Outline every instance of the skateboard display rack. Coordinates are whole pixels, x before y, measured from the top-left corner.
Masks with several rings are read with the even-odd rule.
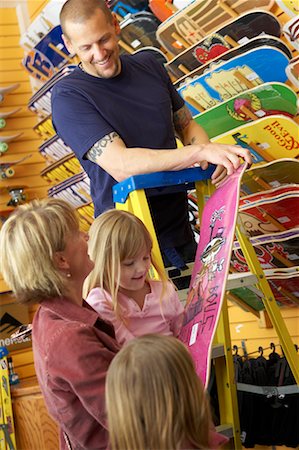
[[[153,254],[159,266],[164,268],[163,262],[147,201],[144,189],[151,189],[184,184],[187,190],[195,185],[200,193],[200,182],[210,177],[211,173],[197,169],[187,169],[177,172],[162,172],[146,175],[139,175],[123,181],[114,186],[113,194],[116,208],[132,212],[144,222],[150,232],[153,242]],[[227,307],[226,301],[224,301],[222,307],[214,341],[214,347],[212,353],[215,365],[221,424],[219,431],[223,432],[234,439],[234,448],[241,448],[240,430],[237,401],[236,386],[234,375],[232,352]],[[248,237],[244,233],[240,222],[236,227],[237,238],[251,272],[244,274],[233,274],[228,277],[226,288],[229,292],[233,288],[254,284],[262,293],[262,301],[276,331],[287,359],[297,383],[299,384],[299,359],[271,289]]]

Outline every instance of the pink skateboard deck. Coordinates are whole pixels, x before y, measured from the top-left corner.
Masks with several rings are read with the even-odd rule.
[[[241,178],[247,166],[243,165],[219,187],[206,203],[202,216],[200,237],[188,295],[183,326],[179,337],[188,347],[193,357],[197,373],[206,387],[209,378],[212,343],[221,309],[222,302],[225,294],[225,286],[230,264],[230,258],[238,209]]]

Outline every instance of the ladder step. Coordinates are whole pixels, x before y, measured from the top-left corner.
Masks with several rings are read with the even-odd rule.
[[[233,434],[233,429],[232,425],[228,424],[222,424],[218,426],[216,426],[216,430],[219,434],[220,433],[230,439],[232,439],[234,437]]]
[[[226,290],[231,290],[237,288],[250,286],[258,283],[258,279],[256,275],[251,273],[252,272],[247,272],[245,273],[235,273],[229,274],[226,285]]]

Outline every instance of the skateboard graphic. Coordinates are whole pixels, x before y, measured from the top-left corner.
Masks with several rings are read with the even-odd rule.
[[[49,182],[54,183],[59,183],[72,176],[78,174],[82,172],[82,167],[77,159],[72,152],[72,154],[66,156],[53,163],[49,166],[44,169],[41,173],[42,178]]]
[[[0,179],[4,179],[13,177],[15,174],[15,170],[11,167],[21,163],[26,160],[32,156],[32,154],[28,155],[26,155],[26,156],[18,160],[14,161],[4,162],[0,162]]]
[[[277,83],[272,82],[265,83],[254,88],[246,91],[232,98],[202,112],[194,117],[195,122],[202,126],[210,138],[214,137],[218,134],[222,134],[239,126],[242,124],[254,121],[260,118],[275,114],[283,114],[293,118],[297,113],[297,95],[292,89],[283,83]]]
[[[47,140],[55,135],[56,133],[53,127],[52,120],[52,115],[50,114],[44,118],[37,124],[33,127],[33,129],[43,140]]]
[[[185,100],[193,116],[196,115],[204,110],[214,106],[221,102],[229,99],[247,90],[267,82],[285,82],[286,78],[285,69],[289,61],[287,57],[284,53],[277,49],[265,46],[250,50],[244,54],[235,57],[225,62],[213,66],[203,74],[192,79],[186,79],[184,83],[176,89]]]
[[[65,2],[65,0],[49,0],[47,4],[40,13],[34,21],[26,28],[26,32],[22,34],[20,41],[20,45],[26,50],[30,50],[38,44],[51,29],[59,24],[59,16],[62,6]]]
[[[286,74],[288,78],[296,88],[299,88],[299,55],[291,60],[286,68]]]
[[[253,159],[253,163],[259,163],[263,161],[270,161],[281,158],[297,158],[299,155],[299,145],[298,124],[289,117],[280,115],[272,115],[241,126],[219,136],[212,138],[210,141],[225,144],[239,145],[250,150]]]
[[[238,210],[239,194],[241,179],[247,165],[243,165],[222,184],[213,194],[205,205],[201,221],[201,235],[196,254],[185,310],[184,322],[179,337],[188,347],[193,357],[197,373],[206,387],[209,379],[211,348],[225,292],[225,286],[230,264],[230,257],[234,236],[235,227]]]
[[[270,10],[274,2],[273,0],[261,0],[258,2],[250,0],[227,0],[216,2],[213,0],[196,0],[179,11],[178,11],[159,26],[157,32],[157,38],[161,45],[174,55],[177,55],[187,48],[196,43],[205,36],[229,23],[233,19],[244,13],[257,7],[260,10]]]
[[[73,71],[77,66],[75,65],[69,65],[62,68],[49,79],[30,99],[28,104],[28,108],[33,112],[38,114],[42,116],[49,115],[51,112],[51,93],[52,89],[56,82],[57,82],[64,77]]]
[[[299,6],[297,0],[275,0],[276,3],[288,16],[293,17],[299,14]]]
[[[71,63],[74,55],[70,55],[70,54],[65,46],[61,36],[62,34],[61,26],[57,25],[52,29],[49,32],[34,48],[30,50],[23,60],[22,63],[31,76],[41,81],[46,81],[54,75],[57,69],[60,69],[63,65]]]
[[[263,47],[274,48],[281,51],[286,55],[289,60],[292,58],[292,54],[290,50],[286,44],[280,39],[273,36],[263,35],[251,39],[239,46],[229,49],[225,52],[213,59],[204,64],[200,65],[195,69],[189,73],[183,76],[176,81],[176,85],[180,85],[187,79],[194,78],[203,74],[208,68],[221,64],[247,52],[253,49],[258,49],[259,47]]]
[[[299,227],[299,214],[297,213],[299,206],[299,195],[298,190],[295,194],[291,193],[281,198],[272,197],[272,199],[253,205],[245,205],[240,208],[239,215],[243,225],[243,227],[249,236],[257,236],[261,234],[272,234],[278,232],[289,230]]]
[[[21,133],[17,133],[13,135],[0,135],[0,156],[8,150],[9,146],[8,147],[9,142],[10,142],[18,138],[23,134]]]
[[[259,11],[253,10],[233,20],[225,26],[218,29],[213,32],[182,52],[166,64],[166,69],[177,79],[202,65],[226,52],[230,49],[246,43],[250,39],[265,34],[277,37],[280,37],[280,24],[276,17],[271,13],[264,11]]]
[[[21,110],[21,108],[16,108],[10,111],[0,112],[0,129],[4,128],[6,125],[6,119],[17,112]],[[1,149],[0,151],[1,153]]]
[[[48,196],[51,197],[60,198],[64,199],[70,203],[73,207],[78,208],[83,206],[91,202],[90,189],[90,181],[88,177],[84,171],[78,174],[71,177],[52,187],[48,191]]]
[[[39,149],[40,154],[48,161],[52,163],[68,155],[73,153],[72,149],[66,145],[60,137],[56,134],[56,135],[49,139],[40,146]]]
[[[160,45],[156,38],[156,31],[160,22],[158,20],[151,12],[143,11],[128,15],[124,20],[120,22],[120,27],[121,31],[120,40],[118,41],[119,45],[124,52],[132,53],[138,49],[147,46],[151,46],[155,47],[160,48]]]
[[[19,83],[16,83],[11,85],[3,87],[0,87],[0,101],[1,103],[4,99],[5,95],[11,92],[12,92],[17,89],[20,85]]]
[[[256,253],[262,268],[263,269],[281,269],[299,266],[299,229],[288,232],[275,233],[274,235],[266,235],[262,236],[262,239],[255,239],[254,237],[250,239],[251,243],[254,247]],[[238,272],[248,272],[249,269],[238,242],[234,242],[233,251],[231,261],[231,267]]]
[[[292,184],[299,184],[299,160],[290,158],[282,158],[284,159],[275,160],[268,163],[264,163],[257,166],[252,167],[244,173],[241,186],[241,191],[243,195],[247,195],[282,186]]]
[[[297,16],[291,19],[286,23],[284,25],[282,30],[284,35],[288,41],[290,45],[294,47],[298,52],[299,50],[299,15],[297,15]]]

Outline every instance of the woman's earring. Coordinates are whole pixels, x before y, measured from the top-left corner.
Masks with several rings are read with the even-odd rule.
[[[67,273],[66,276],[67,278],[71,278],[71,273]]]

